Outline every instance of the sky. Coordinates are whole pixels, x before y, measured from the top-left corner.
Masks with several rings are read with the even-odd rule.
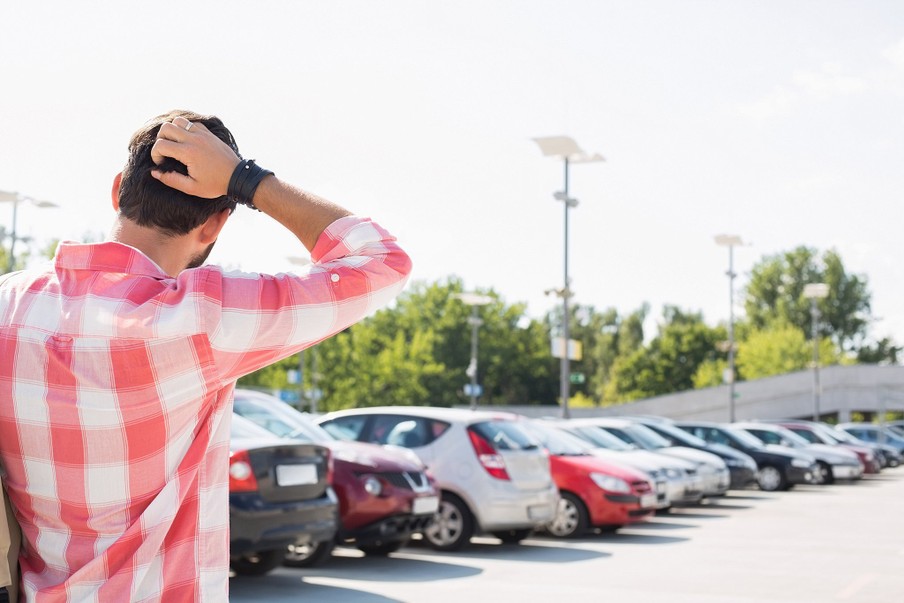
[[[569,194],[580,202],[570,213],[569,265],[575,302],[627,313],[649,302],[653,329],[665,303],[701,313],[710,325],[729,317],[728,250],[715,244],[715,234],[738,234],[746,244],[734,250],[737,300],[758,260],[802,246],[838,251],[849,271],[866,277],[872,295],[873,335],[904,341],[904,270],[900,261],[901,197],[904,184],[904,15],[899,2],[667,0],[380,1],[306,0],[111,2],[4,2],[0,20],[0,189],[59,204],[58,210],[20,205],[17,228],[35,240],[101,238],[111,226],[110,182],[125,162],[128,137],[149,118],[177,107],[220,116],[232,130],[243,153],[288,181],[372,218],[394,233],[414,259],[413,279],[432,282],[456,275],[468,289],[493,290],[507,303],[525,302],[530,316],[538,318],[560,301],[543,291],[563,287],[564,207],[552,195],[564,187],[562,161],[543,156],[532,138],[565,134],[606,162],[571,166]],[[303,248],[268,217],[238,208],[209,260],[248,271],[275,272],[292,269],[289,257],[303,255]],[[0,203],[0,225],[11,225],[11,206]]]

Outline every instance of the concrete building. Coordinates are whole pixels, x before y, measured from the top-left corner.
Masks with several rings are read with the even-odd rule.
[[[820,415],[824,418],[835,418],[839,421],[850,421],[852,412],[864,413],[868,416],[885,411],[904,412],[904,366],[857,365],[824,367],[819,370],[821,393],[819,401]],[[735,417],[738,421],[757,419],[790,418],[813,418],[815,408],[813,371],[808,370],[756,380],[735,383]],[[684,420],[704,420],[726,422],[730,420],[729,387],[725,386],[693,390],[636,401],[626,404],[601,408],[570,408],[571,417],[634,415],[652,415]],[[497,408],[533,417],[557,415],[560,409],[550,406],[496,407]]]

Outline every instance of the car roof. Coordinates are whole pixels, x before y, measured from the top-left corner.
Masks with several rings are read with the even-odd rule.
[[[572,419],[569,421],[575,425],[595,425],[617,427],[625,427],[637,424],[633,420],[617,417],[591,417],[589,418],[582,418]]]
[[[407,415],[434,419],[454,423],[471,423],[480,421],[506,419],[511,420],[517,420],[522,417],[514,413],[465,409],[440,407],[418,406],[380,406],[376,407],[366,407],[334,411],[321,416],[319,422],[346,416],[374,415],[379,414]]]

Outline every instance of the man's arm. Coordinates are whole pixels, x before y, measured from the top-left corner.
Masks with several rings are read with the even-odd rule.
[[[172,172],[152,171],[152,175],[166,185],[191,195],[204,198],[215,198],[226,194],[232,172],[241,161],[230,147],[210,132],[200,123],[192,123],[190,131],[185,129],[190,123],[184,118],[178,117],[172,122],[161,125],[157,141],[152,150],[152,158],[157,165],[167,156],[187,165],[188,175]],[[324,229],[339,218],[351,215],[349,211],[315,195],[305,192],[282,181],[272,175],[267,175],[257,188],[253,200],[256,207],[277,221],[293,233],[308,250],[312,250]]]

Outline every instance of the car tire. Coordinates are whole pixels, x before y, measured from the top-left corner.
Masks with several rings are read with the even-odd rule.
[[[331,557],[335,542],[331,540],[314,543],[309,543],[301,545],[291,545],[288,551],[284,554],[283,565],[297,568],[312,567],[321,564]]]
[[[580,498],[569,492],[561,492],[555,518],[545,526],[546,531],[552,535],[561,538],[576,538],[584,535],[589,528],[589,516],[586,506]]]
[[[407,543],[407,539],[403,540],[398,540],[389,542],[385,542],[377,544],[359,545],[357,548],[363,552],[368,556],[386,556],[389,554],[397,551]]]
[[[761,490],[770,492],[774,491],[787,490],[788,486],[787,479],[783,471],[776,466],[766,465],[759,470],[757,477],[757,482]]]
[[[525,529],[514,529],[502,531],[496,531],[492,532],[492,535],[501,540],[505,544],[517,544],[529,536],[533,530],[529,528]]]
[[[829,484],[833,484],[835,480],[831,466],[827,462],[823,461],[818,461],[819,483],[825,485]]]
[[[230,560],[230,566],[236,575],[245,576],[261,576],[266,574],[280,566],[283,560],[285,550],[272,550],[250,553]]]
[[[460,497],[448,492],[442,492],[440,504],[433,521],[423,533],[424,537],[433,549],[440,551],[454,551],[460,549],[469,542],[474,530],[474,518],[466,503]]]

